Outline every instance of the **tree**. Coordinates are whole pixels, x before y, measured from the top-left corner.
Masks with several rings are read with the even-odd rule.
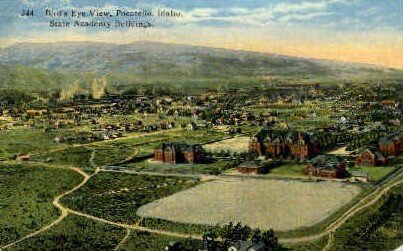
[[[269,250],[274,250],[278,248],[279,247],[278,243],[278,239],[275,235],[273,230],[271,228],[270,230],[263,232],[261,236],[261,240],[266,246]]]
[[[260,229],[255,229],[252,231],[252,235],[251,240],[253,243],[257,243],[263,240],[262,239],[262,238]]]
[[[240,240],[244,240],[245,241],[249,239],[251,232],[252,231],[250,227],[246,226],[247,225],[243,226],[242,225],[239,221],[235,226],[231,221],[228,225],[224,226],[220,234],[223,241],[224,247],[226,248],[228,247],[233,243]]]

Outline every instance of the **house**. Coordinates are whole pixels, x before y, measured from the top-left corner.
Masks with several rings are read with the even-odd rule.
[[[357,156],[355,161],[356,165],[367,166],[386,165],[387,163],[387,159],[383,156],[381,152],[376,151],[374,152],[372,151],[368,148],[364,148],[360,150]]]
[[[368,182],[370,179],[369,173],[365,172],[353,171],[352,170],[351,175],[350,181],[357,182]]]
[[[173,164],[180,163],[186,163],[190,164],[201,163],[205,158],[205,152],[201,145],[189,145],[185,143],[172,142],[168,142],[160,145],[154,151],[154,160],[159,161],[165,163]]]
[[[251,241],[244,241],[240,240],[232,244],[228,249],[228,251],[264,251],[267,249],[264,243],[262,242],[254,243]]]
[[[383,100],[382,102],[381,100],[381,105],[385,107],[391,108],[393,109],[397,107],[397,105],[396,101],[392,100]]]
[[[262,155],[261,146],[261,145],[257,137],[252,137],[249,142],[248,145],[248,149],[249,153],[254,154],[261,156]]]
[[[20,161],[29,161],[31,159],[31,155],[29,154],[19,154],[15,156],[15,160]]]
[[[249,161],[241,164],[237,167],[237,171],[244,174],[263,174],[268,172],[267,168],[260,163],[253,161]]]
[[[328,178],[342,178],[346,176],[346,161],[342,158],[338,156],[324,155],[319,155],[312,159],[306,168],[305,173],[311,176],[314,176]]]
[[[386,155],[390,155],[397,156],[402,152],[403,152],[403,137],[399,136],[389,136],[391,137],[386,137],[381,139],[379,142],[379,151],[384,154]]]
[[[198,126],[193,122],[192,122],[190,123],[186,126],[187,131],[188,130],[189,131],[193,131],[198,129]]]

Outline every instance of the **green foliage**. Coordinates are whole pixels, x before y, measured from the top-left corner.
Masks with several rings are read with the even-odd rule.
[[[35,237],[26,240],[11,248],[11,250],[111,250],[116,247],[125,234],[125,229],[89,220],[78,216],[70,215],[59,224],[53,227],[49,230]]]
[[[153,229],[157,229],[161,230],[177,232],[189,234],[198,234],[200,235],[204,233],[209,227],[206,225],[202,225],[186,223],[182,223],[165,220],[154,218],[143,218],[140,223],[141,225],[142,226]]]
[[[63,192],[70,189],[81,181],[81,176],[67,169],[56,168],[52,167],[45,167],[41,165],[25,164],[0,164],[0,246],[16,240],[48,224],[57,218],[59,214],[58,210],[52,205],[53,198]]]
[[[12,130],[0,131],[0,158],[13,158],[14,155],[24,153],[30,153],[34,151],[47,151],[59,147],[61,147],[65,144],[58,144],[53,141],[57,134],[56,132],[45,132],[41,130],[25,128],[17,128]]]
[[[16,90],[4,90],[0,96],[0,104],[13,105],[21,105],[25,103],[27,103],[33,100],[33,97],[29,95],[22,91]]]
[[[335,250],[393,250],[399,246],[403,237],[403,203],[403,186],[401,185],[391,190],[391,191],[388,195],[384,196],[380,202],[376,205],[361,212],[349,220],[340,228],[335,233],[335,240],[332,249]]]
[[[229,224],[222,227],[219,234],[223,241],[223,246],[228,247],[233,243],[239,240],[243,240],[244,241],[248,240],[251,234],[252,230],[251,228],[245,225],[244,227],[239,221],[238,223],[234,225],[234,223],[230,222]]]
[[[293,243],[289,243],[282,245],[284,246],[284,250],[306,251],[322,251],[328,242],[328,237],[326,236],[322,238],[314,241],[303,242]]]
[[[113,173],[101,172],[93,178],[83,187],[62,199],[63,203],[76,210],[102,218],[117,222],[123,222],[131,224],[137,219],[136,212],[139,207],[160,198],[165,197],[185,189],[192,187],[198,183],[198,181],[190,178],[169,177]]]
[[[221,227],[216,228],[215,231],[219,231],[217,235],[221,237],[222,241],[222,245],[224,249],[228,248],[232,244],[236,242],[241,240],[243,241],[250,240],[255,243],[263,242],[269,250],[276,250],[280,249],[280,245],[278,243],[278,239],[272,229],[263,232],[259,229],[252,229],[246,225],[244,226],[239,222],[235,224],[231,222],[229,224]]]
[[[79,147],[69,147],[65,149],[61,150],[54,151],[42,153],[35,155],[35,159],[39,161],[52,163],[53,164],[68,165],[83,168],[87,167],[91,167],[89,160],[91,157],[92,150],[89,147],[81,146]]]

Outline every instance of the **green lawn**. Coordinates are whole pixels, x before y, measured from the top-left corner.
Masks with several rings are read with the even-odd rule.
[[[291,178],[308,178],[308,176],[303,174],[303,170],[305,169],[306,165],[302,164],[301,165],[297,164],[283,164],[282,166],[276,167],[272,169],[271,170],[268,175],[271,176],[275,176]]]
[[[126,232],[125,229],[86,219],[86,218],[70,215],[59,224],[53,227],[47,231],[37,236],[27,239],[10,249],[11,250],[113,250],[123,238]]]
[[[136,148],[131,147],[119,146],[114,146],[112,147],[93,147],[92,149],[95,151],[94,154],[93,164],[96,166],[100,166],[104,165],[117,163],[125,160],[136,155]]]
[[[169,131],[163,131],[143,135],[139,134],[134,134],[130,137],[117,139],[112,141],[97,142],[80,146],[71,146],[64,149],[53,151],[44,151],[34,155],[33,159],[38,161],[56,164],[73,166],[78,167],[90,173],[98,166],[118,163],[131,157],[143,157],[152,154],[154,149],[163,142],[170,141],[183,141],[190,144],[205,143],[221,139],[226,135],[216,132],[208,133],[203,130],[191,132],[184,130],[171,130]],[[216,166],[208,165],[200,166],[198,170],[207,174],[212,171],[221,170],[221,164]],[[183,170],[193,170],[192,166],[183,166]]]
[[[124,165],[132,168],[137,171],[159,172],[164,173],[172,173],[195,174],[216,174],[220,173],[227,168],[227,166],[232,162],[224,160],[214,161],[213,163],[201,164],[172,164],[156,162],[151,159],[148,159],[143,161]]]
[[[391,166],[374,166],[376,167],[370,166],[357,166],[359,167],[354,167],[349,170],[352,171],[357,171],[369,173],[370,179],[370,181],[375,182],[381,179],[386,176],[396,168],[397,167]]]
[[[24,153],[29,153],[33,152],[46,151],[59,147],[66,146],[63,144],[57,144],[52,140],[57,136],[57,132],[44,132],[44,130],[25,128],[18,128],[11,130],[0,131],[0,159],[4,158],[5,159],[13,158],[14,155]]]
[[[54,220],[59,216],[59,212],[52,204],[54,197],[72,188],[83,179],[80,175],[68,169],[55,168],[36,164],[17,164],[1,163],[0,169],[0,246],[16,240],[48,224]]]
[[[33,159],[37,161],[46,162],[57,165],[66,165],[78,167],[83,169],[91,167],[90,161],[92,150],[90,147],[82,146],[77,147],[69,147],[65,149],[51,152],[46,152],[35,155]]]
[[[78,190],[67,196],[62,199],[62,203],[73,209],[99,217],[118,222],[124,222],[132,225],[137,220],[136,210],[141,206],[160,198],[168,196],[185,189],[195,186],[199,181],[195,179],[176,177],[168,177],[128,174],[105,172],[101,172],[87,182],[87,184]]]
[[[293,243],[283,244],[283,246],[286,250],[305,251],[322,251],[323,249],[326,245],[328,241],[328,237],[326,236],[322,238],[314,241],[307,242]]]
[[[148,228],[161,230],[179,232],[179,233],[194,234],[202,235],[206,232],[205,231],[211,228],[211,226],[207,225],[194,224],[186,223],[175,222],[156,218],[143,218],[140,223],[140,225]]]

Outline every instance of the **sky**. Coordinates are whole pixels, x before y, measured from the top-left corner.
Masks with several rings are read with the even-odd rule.
[[[5,47],[20,42],[92,41],[114,43],[130,43],[138,41],[156,41],[170,43],[189,44],[240,50],[245,50],[342,61],[368,63],[403,69],[403,51],[402,12],[403,0],[235,0],[147,0],[0,0],[0,46]],[[155,14],[159,10],[173,10],[182,14],[178,18],[163,18],[154,16],[150,18],[99,18],[95,19],[88,16],[79,21],[131,20],[136,21],[150,21],[154,26],[150,28],[107,28],[103,27],[49,28],[49,21],[59,19],[44,16],[45,9],[69,11],[73,10],[86,11],[94,9],[115,13],[117,9],[128,11],[147,9]],[[22,9],[34,9],[35,17],[21,17]],[[62,20],[74,22],[77,18],[65,18]]]

